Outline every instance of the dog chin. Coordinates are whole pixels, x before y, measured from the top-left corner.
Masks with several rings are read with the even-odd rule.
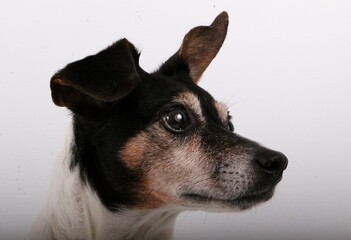
[[[182,194],[182,198],[184,199],[196,208],[204,209],[207,211],[221,212],[223,211],[227,212],[228,210],[237,211],[249,209],[261,203],[263,203],[269,200],[273,197],[274,193],[274,188],[264,191],[256,192],[241,196],[233,198],[217,198],[212,196],[208,196],[204,194],[188,193]]]

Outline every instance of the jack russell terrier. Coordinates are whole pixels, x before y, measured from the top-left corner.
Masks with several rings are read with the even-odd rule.
[[[64,150],[55,167],[49,199],[33,226],[29,238],[35,240],[108,239],[171,239],[175,220],[178,214],[184,210],[235,211],[246,209],[270,199],[289,161],[282,153],[268,149],[235,133],[227,106],[217,101],[206,91],[197,85],[203,73],[220,49],[226,36],[228,24],[228,14],[224,12],[217,16],[211,25],[195,27],[186,34],[180,48],[155,72],[147,73],[139,65],[140,52],[126,39],[121,39],[99,53],[69,64],[53,76],[50,83],[53,101],[56,105],[66,107],[72,112],[73,122],[69,138]]]

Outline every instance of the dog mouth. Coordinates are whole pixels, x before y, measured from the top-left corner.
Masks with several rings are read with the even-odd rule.
[[[187,200],[201,205],[216,204],[222,205],[233,208],[238,207],[243,210],[251,207],[259,203],[265,202],[272,198],[272,197],[274,193],[274,188],[273,188],[262,191],[259,191],[239,196],[240,197],[231,198],[227,198],[215,197],[200,193],[186,193],[182,194],[182,197]]]

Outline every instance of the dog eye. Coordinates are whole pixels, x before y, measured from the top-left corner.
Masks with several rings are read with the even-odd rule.
[[[164,114],[163,120],[165,124],[166,127],[170,130],[174,132],[182,132],[188,127],[189,123],[189,119],[187,114],[185,110],[179,107],[178,107],[171,109],[165,116]]]
[[[232,118],[232,116],[231,115],[228,115],[228,127],[227,127],[229,131],[234,132],[235,129],[233,124],[231,120]],[[227,113],[229,114],[229,112]]]
[[[231,120],[229,120],[228,123],[228,130],[232,132],[234,132],[234,126]]]

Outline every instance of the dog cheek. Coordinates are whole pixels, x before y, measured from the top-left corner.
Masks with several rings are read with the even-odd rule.
[[[163,207],[170,204],[175,203],[175,199],[172,196],[172,195],[164,191],[159,191],[161,190],[157,188],[160,188],[165,187],[160,185],[160,182],[156,180],[158,179],[152,178],[151,178],[147,175],[140,181],[141,191],[141,197],[139,203],[132,208],[137,209],[154,209],[158,208]],[[157,185],[157,187],[154,186]]]
[[[180,180],[176,173],[177,169],[174,165],[169,162],[170,158],[170,153],[160,155],[151,161],[150,160],[148,167],[144,169],[142,184],[144,191],[146,202],[158,205],[162,205],[171,204],[177,202],[177,186]]]
[[[213,166],[208,156],[201,147],[201,137],[191,137],[181,140],[163,131],[159,127],[154,125],[151,129],[140,133],[127,142],[119,154],[120,158],[130,170],[135,171],[142,172],[142,176],[138,184],[140,187],[140,203],[135,207],[142,208],[154,208],[164,206],[168,204],[173,204],[178,205],[182,203],[179,197],[179,190],[186,188],[190,185],[201,188],[201,186],[212,186],[211,177]]]
[[[141,174],[138,184],[139,198],[139,203],[133,207],[137,209],[151,209],[161,207],[176,201],[172,189],[172,184],[180,180],[174,178],[174,171],[175,167],[170,165],[171,154],[167,149],[172,149],[170,146],[173,141],[167,134],[162,132],[157,126],[153,126],[153,127],[136,135],[127,142],[118,154],[121,160],[130,170]],[[167,138],[170,141],[166,141]]]
[[[128,141],[119,153],[120,158],[128,168],[132,170],[136,170],[140,168],[147,152],[150,147],[150,144],[149,144],[147,135],[143,132],[134,137],[129,141]]]
[[[200,170],[195,161],[189,161],[189,155],[181,148],[179,149],[164,152],[156,157],[151,161],[148,162],[148,167],[145,171],[142,181],[140,182],[142,186],[144,199],[138,206],[142,208],[155,208],[167,205],[181,205],[181,200],[179,197],[179,189],[185,184],[193,182],[196,177],[196,175]],[[195,172],[194,169],[198,169]]]
[[[177,148],[173,149],[169,152],[164,160],[162,165],[155,166],[151,171],[151,176],[158,176],[159,182],[154,185],[164,186],[163,188],[172,193],[169,193],[177,199],[181,190],[190,186],[202,188],[202,186],[212,187],[214,181],[211,177],[214,167],[207,154],[201,149],[201,139],[193,136],[191,139],[179,144]]]

